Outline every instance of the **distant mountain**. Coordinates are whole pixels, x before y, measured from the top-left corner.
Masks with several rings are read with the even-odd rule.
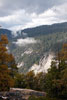
[[[59,32],[67,32],[67,22],[63,22],[65,23],[60,23],[49,25],[42,25],[37,27],[24,29],[25,30],[20,30],[16,32],[16,36],[15,39],[29,37],[34,37],[42,35],[53,34]],[[12,38],[13,36],[12,32],[13,33],[11,30],[0,28],[0,34],[7,34],[8,38]]]
[[[2,34],[6,34],[9,40],[10,39],[12,38],[12,34],[10,33],[13,32],[7,29],[0,28],[0,36]]]
[[[63,23],[59,23],[50,25],[44,25],[33,28],[28,28],[20,31],[21,34],[26,33],[28,33],[26,34],[30,37],[33,37],[41,35],[50,34],[58,32],[67,32],[67,22]]]
[[[57,51],[61,49],[62,45],[62,44],[67,42],[67,22],[63,23],[50,25],[46,25],[40,26],[34,28],[30,28],[18,31],[17,33],[17,37],[14,39],[16,39],[15,41],[16,45],[14,44],[12,44],[16,46],[13,51],[13,49],[12,48],[12,53],[13,53],[18,64],[19,70],[21,72],[26,72],[33,69],[36,71],[34,72],[40,71],[38,72],[43,71],[50,67],[49,64],[50,66],[51,61],[53,56],[52,53],[56,53]],[[31,38],[35,39],[38,42],[31,44],[33,43],[27,44],[25,46],[25,40],[26,42],[28,41],[29,43]],[[20,47],[19,44],[19,43],[21,43]],[[38,68],[35,67],[40,67]],[[41,63],[42,62],[44,63]]]
[[[21,38],[30,37],[34,37],[42,35],[52,34],[53,32],[53,34],[59,32],[67,32],[67,22],[63,22],[65,23],[60,23],[49,25],[42,25],[37,27],[24,29],[25,30],[20,30],[15,33],[17,34],[15,38],[17,39],[18,38],[23,37]],[[8,38],[12,38],[12,34],[13,35],[11,30],[0,28],[0,34],[7,34]]]
[[[13,36],[12,31],[5,29],[0,29],[0,34],[3,33],[3,34],[7,34],[9,41],[9,47],[11,54],[12,52],[15,57],[16,63],[18,64],[19,72],[26,72],[33,69],[37,71],[34,72],[40,71],[38,72],[43,71],[47,71],[47,68],[49,68],[54,54],[56,54],[57,51],[61,49],[62,45],[65,43],[67,43],[67,22],[63,23],[55,24],[51,25],[47,25],[39,26],[34,28],[30,28],[18,31],[17,31],[16,35],[17,34],[15,37]],[[39,68],[36,68],[37,67]]]

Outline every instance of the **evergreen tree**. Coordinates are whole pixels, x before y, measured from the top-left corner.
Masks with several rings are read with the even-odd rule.
[[[1,35],[0,38],[0,91],[4,91],[9,90],[10,87],[13,87],[14,83],[14,79],[13,81],[12,76],[9,75],[13,72],[11,71],[16,69],[16,66],[14,58],[12,55],[13,54],[9,54],[7,48],[8,43],[8,39],[6,35]]]
[[[57,60],[53,61],[51,65],[51,68],[49,69],[47,74],[46,75],[46,80],[45,83],[46,81],[45,85],[45,89],[48,93],[48,95],[52,97],[60,98],[63,99],[61,98],[66,99],[67,99],[67,73],[66,75],[67,71],[67,44],[64,44],[62,50],[59,52],[57,58],[56,56]]]

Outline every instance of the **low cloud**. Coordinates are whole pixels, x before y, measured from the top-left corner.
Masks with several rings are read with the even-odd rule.
[[[17,39],[17,41],[12,43],[16,44],[18,46],[24,46],[28,44],[33,44],[38,42],[33,38],[26,38],[24,39],[20,38],[22,39]]]

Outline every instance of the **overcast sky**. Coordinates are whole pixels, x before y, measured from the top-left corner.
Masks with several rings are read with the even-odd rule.
[[[52,24],[54,23],[63,22],[67,21],[67,0],[0,0],[0,25],[5,28],[7,28],[13,30],[17,30],[26,28],[31,27],[33,27],[41,25]]]

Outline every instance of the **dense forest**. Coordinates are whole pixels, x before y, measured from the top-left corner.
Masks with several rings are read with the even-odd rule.
[[[29,100],[55,100],[53,99],[60,100],[66,100],[67,98],[67,45],[66,43],[63,45],[61,50],[60,51],[56,53],[56,57],[54,58],[52,62],[50,70],[49,68],[47,73],[40,73],[36,75],[35,75],[33,71],[31,71],[25,74],[22,74],[18,73],[18,70],[16,66],[17,66],[14,59],[13,55],[9,53],[6,47],[8,44],[8,40],[6,36],[7,35],[1,35],[0,40],[0,91],[8,91],[11,87],[20,88],[25,88],[32,89],[40,91],[45,91],[47,95],[47,97],[43,97],[39,98],[35,97],[30,97]]]
[[[56,52],[61,50],[63,44],[66,43],[67,43],[67,22],[63,23],[59,23],[51,25],[44,25],[32,28],[30,28],[22,30],[17,31],[16,34],[16,36],[13,35],[16,33],[14,33],[11,31],[10,30],[1,28],[0,31],[0,36],[2,33],[7,35],[9,42],[8,47],[10,52],[14,55],[16,63],[22,66],[19,67],[19,72],[21,73],[25,73],[29,71],[34,64],[37,64],[38,65],[41,59],[42,57],[43,59],[43,57],[47,52],[47,56],[49,52],[49,55],[52,51],[52,53],[56,53]],[[17,45],[16,46],[16,42],[18,42],[18,40],[22,39],[24,42],[28,37],[30,43],[30,39],[34,39],[36,42],[37,43],[33,43],[31,44],[32,43],[25,45],[21,44],[21,46]],[[31,52],[32,53],[27,53],[27,52]]]
[[[43,35],[35,37],[35,40],[38,41],[34,44],[28,44],[24,46],[17,46],[14,44],[12,44],[12,48],[11,51],[12,53],[15,57],[17,63],[19,63],[23,62],[25,64],[19,68],[19,72],[22,72],[20,73],[25,72],[23,73],[27,72],[28,72],[28,71],[31,67],[33,64],[39,64],[40,59],[42,58],[44,54],[50,52],[48,53],[53,52],[54,52],[54,53],[58,51],[59,50],[60,51],[62,47],[63,44],[67,42],[67,32],[63,33],[65,32],[59,32],[61,33],[57,32],[59,33],[49,34]],[[32,53],[28,54],[25,53],[25,51],[32,51]],[[22,55],[23,53],[23,57]]]
[[[0,100],[67,100],[67,0],[0,0]]]
[[[53,98],[53,100],[54,100],[54,98],[58,100],[58,99],[62,100],[66,100],[67,98],[67,44],[64,44],[60,52],[58,52],[56,57],[55,58],[52,62],[51,67],[52,68],[48,69],[48,73],[40,73],[36,75],[35,75],[33,71],[31,71],[24,75],[25,74],[20,75],[20,74],[15,78],[17,78],[16,81],[16,87],[25,88],[29,88],[40,91],[44,91],[46,92],[48,97]],[[38,99],[35,97],[31,97],[30,100],[43,100],[41,99],[45,100],[49,100],[45,98]]]

